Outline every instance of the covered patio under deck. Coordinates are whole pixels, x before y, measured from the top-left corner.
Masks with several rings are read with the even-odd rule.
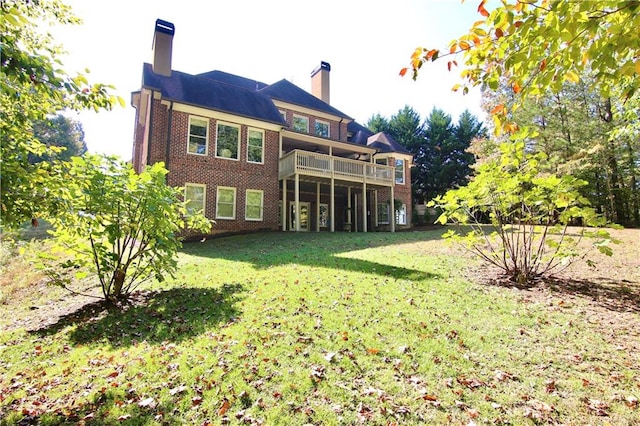
[[[281,190],[281,222],[282,230],[306,231],[359,231],[366,232],[377,227],[377,217],[378,195],[381,190],[385,195],[383,202],[394,200],[394,167],[337,156],[295,149],[282,156],[279,165],[279,178],[282,183]],[[389,223],[391,232],[395,232],[395,224],[393,220]],[[368,153],[369,158],[374,154]]]

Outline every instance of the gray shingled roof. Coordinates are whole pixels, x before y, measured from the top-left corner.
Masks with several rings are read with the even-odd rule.
[[[210,72],[202,73],[195,76],[217,81],[242,88],[246,90],[256,91],[264,88],[268,86],[267,84],[254,80],[221,71],[215,70]]]
[[[333,107],[325,102],[288,81],[283,79],[260,90],[260,92],[269,96],[274,99],[334,115],[352,120],[349,116]]]
[[[383,132],[375,134],[370,130],[364,126],[356,122],[353,122],[348,124],[348,131],[352,134],[349,140],[350,142],[362,145],[366,145],[377,149],[381,152],[396,152],[404,154],[413,155],[405,148],[396,141],[389,135]]]
[[[153,89],[160,90],[164,98],[192,105],[230,113],[242,116],[285,125],[281,115],[269,97],[254,90],[246,90],[239,86],[230,84],[200,76],[196,76],[176,71],[172,71],[171,77],[167,77],[153,73],[151,64],[144,64],[142,86]]]
[[[411,155],[411,153],[397,142],[389,135],[383,132],[379,132],[369,137],[367,141],[367,146],[372,147],[377,149],[381,152],[395,152],[400,153],[407,154]]]
[[[214,71],[193,75],[173,70],[170,77],[155,74],[150,64],[144,63],[142,87],[159,90],[164,98],[187,104],[279,124],[287,126],[272,100],[278,100],[351,120],[352,118],[311,94],[284,79],[270,85],[257,81],[220,71]],[[375,148],[382,152],[397,152],[410,155],[411,153],[385,133],[374,134],[367,128],[353,121],[349,121],[348,130],[352,135],[348,142]]]

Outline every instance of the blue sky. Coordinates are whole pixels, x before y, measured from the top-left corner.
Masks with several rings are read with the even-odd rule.
[[[270,83],[285,79],[310,92],[310,73],[322,60],[331,63],[331,104],[363,124],[375,113],[389,117],[408,104],[425,118],[435,106],[456,118],[466,108],[481,119],[485,118],[480,106],[480,91],[472,91],[466,96],[449,90],[458,80],[459,71],[447,72],[445,62],[424,67],[417,81],[399,75],[399,70],[408,64],[411,53],[418,46],[445,48],[450,40],[462,34],[479,18],[476,9],[480,0],[395,0],[391,1],[325,0],[312,2],[297,0],[172,1],[158,0],[113,0],[106,2],[79,0],[64,0],[83,21],[83,25],[50,29],[69,54],[61,59],[67,72],[90,70],[89,81],[115,85],[117,94],[125,99],[127,107],[108,112],[85,112],[73,116],[82,122],[89,151],[118,155],[127,160],[131,157],[135,111],[130,105],[131,92],[140,89],[142,63],[151,61],[152,32],[157,18],[174,23],[176,28],[173,49],[173,69],[189,73],[219,70]]]

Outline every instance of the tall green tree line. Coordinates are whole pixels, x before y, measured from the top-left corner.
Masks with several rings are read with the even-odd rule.
[[[467,150],[475,138],[483,138],[485,134],[484,125],[466,109],[459,117],[457,123],[454,123],[451,116],[440,109],[434,107],[428,116],[423,121],[418,113],[409,106],[406,106],[388,119],[377,114],[370,118],[367,125],[374,132],[385,131],[414,155],[414,166],[412,170],[412,195],[415,203],[425,203],[453,188],[466,184],[472,172],[471,166],[474,162],[474,155]]]

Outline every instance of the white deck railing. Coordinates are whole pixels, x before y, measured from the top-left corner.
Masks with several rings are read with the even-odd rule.
[[[295,150],[288,153],[280,159],[279,166],[279,175],[280,179],[291,177],[297,173],[301,175],[329,178],[333,177],[336,179],[357,182],[363,182],[387,186],[393,186],[394,171],[393,167],[321,154],[299,150]]]

